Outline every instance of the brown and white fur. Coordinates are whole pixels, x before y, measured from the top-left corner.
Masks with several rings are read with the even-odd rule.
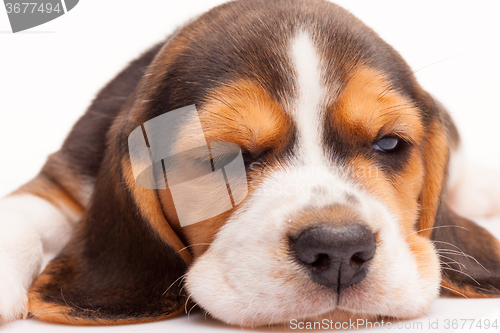
[[[443,288],[470,297],[495,297],[500,295],[500,244],[486,230],[452,212],[449,201],[467,211],[472,184],[463,176],[457,131],[445,109],[420,87],[404,60],[369,28],[340,7],[321,0],[251,0],[226,3],[197,18],[131,63],[101,91],[84,116],[77,122],[59,152],[51,155],[39,175],[0,202],[0,318],[5,322],[30,315],[47,321],[78,324],[123,324],[163,319],[179,314],[188,302],[195,302],[215,318],[233,325],[256,326],[287,322],[292,318],[324,317],[339,320],[346,318],[413,318],[423,314]],[[196,103],[207,142],[236,142],[246,155],[249,195],[238,207],[205,221],[181,228],[169,190],[147,190],[135,185],[128,154],[127,137],[136,127],[162,113]],[[319,225],[335,228],[359,222],[375,236],[376,250],[363,280],[340,291],[315,282],[296,257],[291,243],[304,231]],[[374,148],[384,137],[399,137],[399,149],[387,153]],[[495,196],[484,197],[485,214],[499,213],[499,189],[493,189]],[[126,102],[113,96],[128,96]]]

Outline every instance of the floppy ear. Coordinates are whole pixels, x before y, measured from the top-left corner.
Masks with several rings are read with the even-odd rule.
[[[141,188],[135,184],[126,145],[127,130],[112,131],[110,133],[111,138],[97,177],[91,201],[83,219],[76,228],[73,237],[63,251],[45,269],[33,284],[29,292],[29,309],[32,316],[46,321],[77,324],[116,324],[133,323],[168,318],[182,311],[187,300],[181,289],[181,279],[191,259],[188,251],[182,251],[184,245],[166,220],[156,191]]]
[[[122,175],[124,166],[107,154],[96,183],[96,187],[89,209],[68,245],[59,256],[53,260],[36,280],[29,291],[29,306],[31,315],[45,321],[78,324],[114,324],[133,323],[167,318],[181,312],[187,299],[181,291],[181,284],[178,280],[185,272],[190,259],[187,251],[178,252],[184,246],[173,232],[163,215],[155,191],[126,186],[127,180]]]
[[[421,212],[419,222],[417,227],[420,235],[428,237],[433,241],[441,261],[442,279],[442,286],[446,289],[460,295],[471,297],[491,297],[500,296],[500,244],[494,236],[473,222],[457,215],[445,204],[445,187],[450,149],[456,149],[459,141],[458,133],[454,124],[446,110],[425,91],[418,89],[415,94],[425,115],[424,121],[427,129],[422,151],[425,172],[423,188],[420,197]]]
[[[79,324],[114,324],[133,323],[167,318],[178,313],[183,309],[186,299],[181,290],[181,284],[178,280],[185,272],[190,259],[187,251],[178,252],[184,246],[173,232],[163,215],[155,191],[140,189],[135,184],[131,185],[123,175],[125,164],[115,160],[111,154],[107,154],[96,182],[96,188],[89,208],[71,240],[61,254],[52,261],[35,281],[29,292],[29,306],[31,315],[45,321]]]
[[[451,140],[450,133],[450,129],[454,127],[445,109],[439,104],[426,92],[422,89],[418,88],[415,93],[419,106],[423,111],[424,116],[425,134],[422,144],[421,151],[424,169],[424,175],[423,184],[419,199],[420,205],[420,214],[417,229],[420,235],[426,237],[430,237],[445,187],[445,183],[447,174],[447,167],[449,156],[449,148]]]
[[[468,297],[500,297],[500,242],[486,230],[470,220],[460,217],[449,209],[446,205],[442,205],[438,213],[431,238],[440,257],[442,265],[442,286],[456,294]]]

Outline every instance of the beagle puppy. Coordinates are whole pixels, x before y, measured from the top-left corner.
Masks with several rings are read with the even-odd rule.
[[[398,53],[369,28],[342,8],[323,0],[239,0],[216,7],[180,29],[136,59],[103,88],[70,133],[59,151],[51,155],[37,177],[0,201],[0,319],[5,322],[30,315],[45,321],[75,324],[120,324],[144,322],[174,317],[195,303],[215,318],[232,325],[248,327],[284,323],[293,318],[327,318],[338,321],[355,318],[374,320],[383,317],[405,319],[421,316],[443,290],[468,297],[496,297],[500,295],[500,244],[490,233],[451,209],[466,191],[460,177],[459,135],[447,111],[417,83],[412,71]],[[166,168],[159,170],[165,186],[148,188],[138,183],[130,141],[132,133],[148,134],[147,122],[193,104],[205,142],[236,144],[244,165],[245,195],[227,210],[195,223],[183,224]],[[181,124],[171,140],[179,151],[191,145],[195,130]],[[218,196],[221,189],[215,187],[187,193],[192,198]]]

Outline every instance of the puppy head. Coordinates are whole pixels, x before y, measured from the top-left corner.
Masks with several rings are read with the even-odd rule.
[[[455,216],[442,204],[452,126],[445,111],[417,84],[408,66],[396,52],[367,27],[341,8],[323,1],[253,1],[231,2],[207,13],[174,34],[158,52],[110,131],[110,145],[96,185],[96,194],[76,239],[36,282],[31,293],[32,312],[43,319],[115,323],[162,318],[178,312],[186,301],[176,281],[189,266],[184,279],[188,297],[216,318],[235,325],[255,326],[286,322],[293,318],[323,316],[342,321],[345,316],[410,318],[422,314],[439,294],[440,282],[453,291],[470,295],[494,295],[499,248],[493,237],[475,225]],[[149,119],[190,104],[196,104],[206,142],[233,142],[243,150],[247,174],[248,195],[242,203],[224,213],[201,222],[181,228],[169,189],[145,190],[135,184],[126,139],[133,130]],[[468,259],[447,246],[458,246],[478,261],[467,265],[468,273],[478,281],[447,272]],[[120,240],[138,256],[125,258],[114,244],[104,240],[121,236],[114,228],[131,237]],[[109,270],[125,266],[128,259],[139,272],[129,272],[120,280]],[[175,141],[179,149],[191,139],[186,128]],[[473,233],[445,229],[452,225],[479,230]],[[97,218],[107,220],[109,228],[102,231],[96,225]],[[64,305],[57,292],[59,286],[68,291]],[[41,313],[49,304],[60,317]],[[89,251],[99,238],[100,252]],[[144,250],[134,238],[149,242]],[[85,302],[80,295],[92,295],[92,302]],[[123,294],[109,297],[114,288]],[[123,263],[106,267],[109,260]],[[116,211],[112,204],[127,206]],[[489,274],[483,273],[481,265],[489,269]],[[130,307],[118,306],[126,300]]]

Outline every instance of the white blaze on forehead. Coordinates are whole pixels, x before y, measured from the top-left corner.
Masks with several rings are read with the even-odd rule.
[[[316,48],[310,36],[305,31],[301,31],[292,39],[291,54],[292,62],[295,69],[296,79],[295,77],[296,100],[292,107],[291,112],[298,129],[298,142],[299,156],[307,164],[322,164],[324,155],[322,149],[322,134],[323,130],[322,125],[323,109],[325,97],[325,89],[322,83],[320,61]]]

